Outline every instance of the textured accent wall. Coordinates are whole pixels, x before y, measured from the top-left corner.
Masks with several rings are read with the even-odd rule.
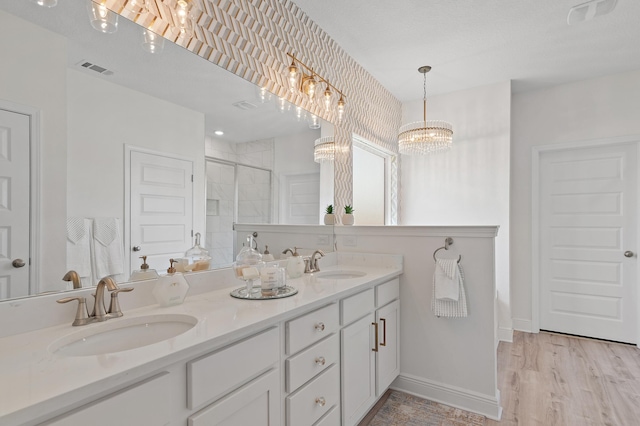
[[[352,58],[291,0],[192,0],[201,10],[193,37],[182,37],[172,24],[171,10],[175,5],[175,0],[152,0],[151,12],[137,17],[124,8],[127,0],[107,0],[106,5],[112,10],[146,27],[217,65],[298,105],[335,124],[335,117],[289,91],[285,73],[289,62],[287,53],[294,54],[341,90],[346,95],[347,107],[344,121],[336,126],[335,136],[337,145],[335,168],[335,205],[339,209],[352,201],[352,164],[351,135],[356,134],[393,152],[397,152],[397,133],[401,119],[401,103],[385,88]]]

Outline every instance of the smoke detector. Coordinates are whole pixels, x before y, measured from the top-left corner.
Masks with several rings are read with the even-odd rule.
[[[617,4],[617,0],[591,0],[591,1],[577,5],[571,8],[568,15],[567,20],[568,25],[573,25],[582,22],[591,20],[595,18],[609,13],[613,11]]]

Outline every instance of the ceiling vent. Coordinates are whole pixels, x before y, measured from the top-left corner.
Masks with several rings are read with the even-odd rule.
[[[91,70],[104,75],[109,76],[114,74],[114,72],[108,69],[84,60],[79,62],[76,65],[86,69]]]
[[[595,18],[612,12],[616,6],[618,0],[593,0],[588,2],[577,5],[571,8],[567,18],[567,24],[572,25],[582,22],[591,20]]]
[[[241,110],[249,110],[257,108],[257,105],[254,104],[247,101],[240,101],[233,104],[232,105],[237,108]]]

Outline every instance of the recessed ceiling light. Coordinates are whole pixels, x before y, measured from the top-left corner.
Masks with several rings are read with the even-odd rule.
[[[216,134],[214,135],[220,136],[224,135],[224,132],[220,130],[218,130],[214,132]]]

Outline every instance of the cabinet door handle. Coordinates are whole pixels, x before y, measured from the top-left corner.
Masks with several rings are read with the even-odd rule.
[[[324,397],[317,397],[315,401],[316,404],[322,407],[326,405],[326,401]]]
[[[380,318],[380,320],[383,324],[383,342],[380,343],[380,346],[386,346],[386,319],[382,318]]]
[[[378,324],[377,322],[373,322],[372,325],[374,325],[375,333],[375,347],[371,351],[378,352],[379,348],[379,341],[378,332],[379,334],[378,328]]]
[[[321,356],[315,359],[315,363],[318,365],[324,366],[326,362],[325,358]]]
[[[317,331],[323,331],[325,330],[325,326],[324,323],[320,322],[315,325],[316,332]]]

